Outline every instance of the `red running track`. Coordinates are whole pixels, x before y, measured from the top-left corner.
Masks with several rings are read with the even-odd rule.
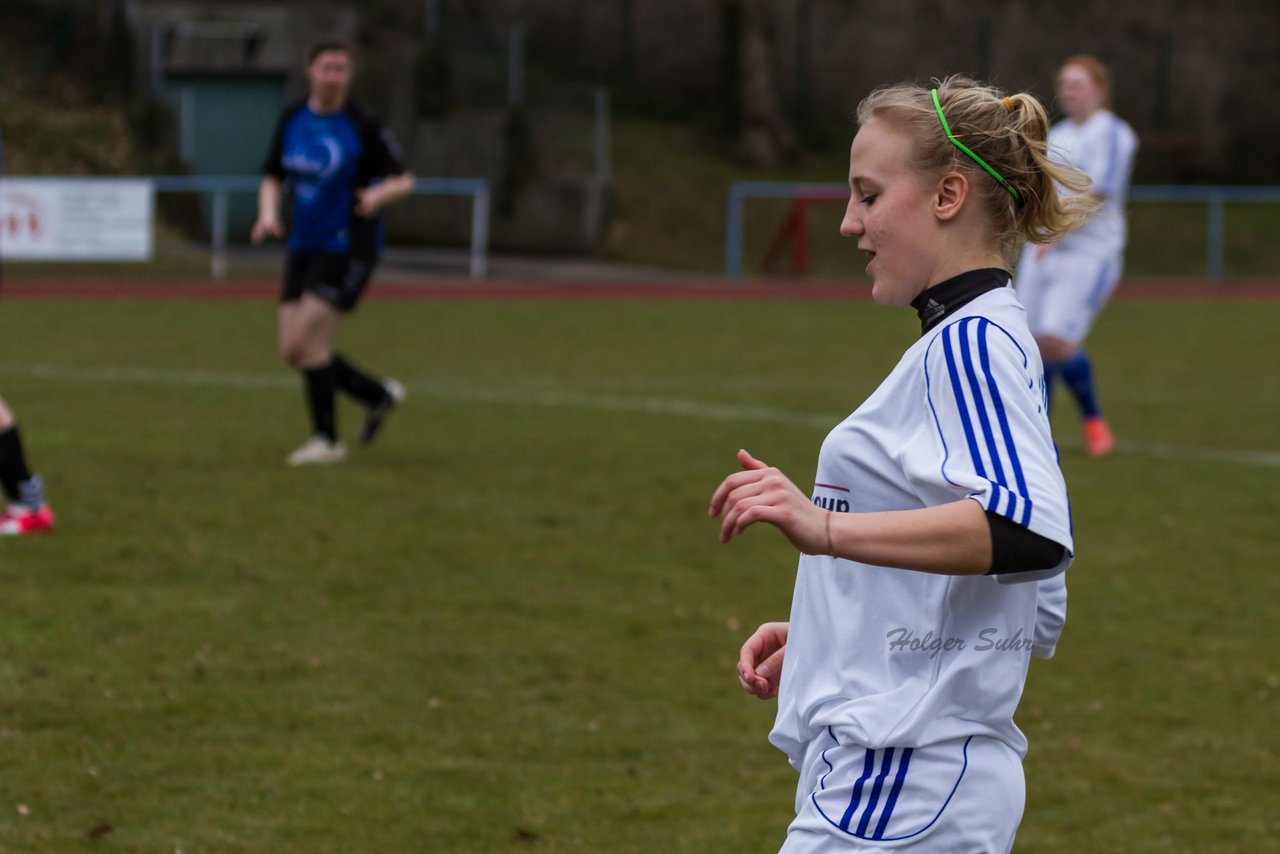
[[[442,280],[375,282],[365,296],[372,301],[479,301],[572,300],[621,301],[758,300],[869,300],[870,284],[777,280],[734,282],[712,279],[674,282],[621,282],[549,283],[545,282]],[[29,280],[0,284],[0,300],[51,301],[97,300],[176,301],[274,301],[280,292],[275,282],[142,282],[101,280],[55,281]],[[1193,282],[1125,281],[1112,298],[1121,301],[1139,300],[1264,301],[1280,300],[1280,282]]]

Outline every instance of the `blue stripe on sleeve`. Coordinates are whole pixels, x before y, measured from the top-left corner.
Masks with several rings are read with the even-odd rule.
[[[1013,469],[1018,494],[1024,498],[1024,504],[1020,522],[1024,526],[1029,524],[1031,513],[1031,500],[1004,405],[990,365],[990,358],[987,341],[989,321],[984,318],[979,323],[979,359],[986,379],[1011,465]]]
[[[950,336],[956,331],[956,324],[952,324],[942,331],[944,347],[944,353],[948,371],[956,398],[958,411],[976,473],[985,478],[986,474],[981,459],[975,435],[967,410],[967,400],[956,365]]]
[[[990,492],[985,509],[992,512],[999,512],[998,508],[1001,502],[1001,497],[998,491],[993,488]]]
[[[943,458],[939,467],[939,472],[943,479],[954,486],[960,486],[952,481],[947,474],[946,468],[950,457],[950,450],[945,437],[942,431],[936,408],[933,401],[931,379],[929,368],[929,355],[933,346],[938,342],[938,335],[930,343],[926,351],[923,365],[925,378],[926,392],[926,398],[936,431],[943,450]]]
[[[989,337],[993,328],[1003,334],[1019,353],[1024,370],[1029,364],[1029,358],[1018,340],[1001,326],[984,317],[968,317],[939,330],[947,371],[955,398],[955,403],[975,473],[991,485],[983,508],[1026,526],[1030,523],[1032,503],[1004,405],[990,365]],[[944,453],[941,474],[947,482],[959,486],[946,473],[949,456],[949,447],[932,397],[928,350],[926,350],[924,368],[928,402]],[[977,320],[978,363],[988,389],[995,423],[1000,427],[1000,440],[996,439],[991,417],[977,374],[966,328],[972,320]],[[971,397],[982,421],[984,443],[988,449],[999,482],[992,480],[982,459],[974,421],[967,408]],[[998,450],[1002,443],[1016,484],[1008,484]],[[961,348],[960,359],[956,355],[956,348]]]
[[[1008,486],[995,441],[995,437],[988,417],[986,404],[979,381],[974,368],[968,328],[975,319],[979,320],[977,327],[977,336],[980,357],[985,357],[986,346],[985,335],[986,318],[969,318],[960,321],[958,334],[961,345],[961,354],[966,376],[973,396],[974,404],[990,459],[996,482],[1003,486]]]
[[[992,496],[987,509],[997,513],[1015,522],[1019,505],[1023,501],[1029,500],[1002,486],[992,483],[991,488]]]

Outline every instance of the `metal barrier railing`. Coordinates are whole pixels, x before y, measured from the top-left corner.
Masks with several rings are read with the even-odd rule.
[[[190,192],[211,194],[211,274],[215,280],[225,278],[227,271],[229,206],[228,197],[230,193],[257,193],[261,179],[257,176],[160,176],[151,179],[156,192]],[[483,279],[487,274],[487,258],[490,217],[490,190],[487,180],[468,178],[419,178],[414,181],[413,193],[472,197],[472,218],[469,254],[469,274],[471,279]]]
[[[1211,281],[1220,281],[1224,275],[1225,205],[1229,203],[1280,203],[1280,186],[1235,187],[1225,186],[1142,185],[1131,187],[1128,197],[1129,203],[1206,203],[1206,252],[1205,275]],[[759,181],[738,181],[731,185],[728,196],[725,274],[727,278],[738,278],[742,275],[744,244],[744,208],[747,198],[774,198],[793,199],[799,197],[820,198],[847,197],[849,190],[845,184]]]
[[[1220,281],[1224,276],[1225,240],[1225,204],[1230,203],[1280,203],[1280,186],[1255,186],[1249,187],[1221,186],[1143,185],[1131,187],[1129,194],[1129,202],[1163,202],[1206,203],[1206,278],[1212,281]]]

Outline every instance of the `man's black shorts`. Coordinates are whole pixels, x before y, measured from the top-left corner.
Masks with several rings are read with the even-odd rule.
[[[309,292],[343,312],[351,311],[359,300],[370,278],[376,257],[346,253],[324,252],[290,252],[286,258],[283,289],[280,302],[285,303],[299,300],[304,292]]]

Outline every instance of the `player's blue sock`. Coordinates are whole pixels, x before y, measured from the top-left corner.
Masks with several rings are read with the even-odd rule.
[[[1094,387],[1092,365],[1087,353],[1082,349],[1078,349],[1071,358],[1062,364],[1061,371],[1065,383],[1078,403],[1082,415],[1086,418],[1099,417],[1101,413],[1097,401]]]
[[[32,477],[18,485],[19,499],[18,504],[34,509],[39,509],[45,502],[42,479],[39,475],[32,475]]]

